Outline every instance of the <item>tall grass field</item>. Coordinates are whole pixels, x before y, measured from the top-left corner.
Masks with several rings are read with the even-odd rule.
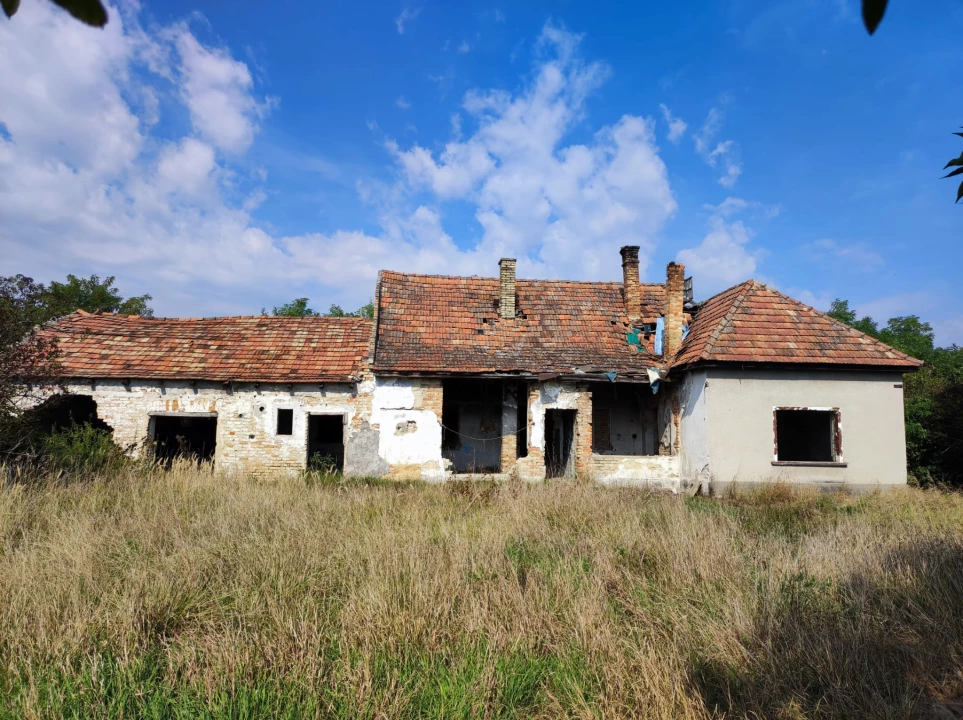
[[[580,484],[387,484],[308,479],[230,478],[184,466],[169,472],[119,470],[81,482],[52,479],[0,485],[0,718],[963,718],[963,495],[910,489],[860,497],[798,493],[778,486],[716,499],[688,498]]]

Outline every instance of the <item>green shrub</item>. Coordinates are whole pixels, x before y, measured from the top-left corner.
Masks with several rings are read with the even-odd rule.
[[[62,428],[56,428],[43,440],[43,455],[47,463],[56,469],[72,472],[100,472],[120,469],[128,460],[121,448],[114,443],[112,435],[109,431],[94,427],[89,423],[72,424]]]

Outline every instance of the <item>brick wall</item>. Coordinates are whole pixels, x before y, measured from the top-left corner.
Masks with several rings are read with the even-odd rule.
[[[355,384],[294,384],[289,388],[284,384],[263,384],[258,387],[248,383],[225,386],[219,383],[167,381],[132,381],[128,387],[118,381],[105,380],[92,383],[72,383],[67,389],[74,394],[91,396],[97,404],[98,416],[113,428],[115,442],[134,456],[142,456],[150,436],[152,415],[167,414],[217,413],[215,463],[218,468],[233,472],[256,472],[270,470],[300,470],[307,466],[307,419],[310,414],[340,414],[346,417],[345,435],[346,455],[350,453],[350,441],[360,422],[358,398],[363,396]],[[294,409],[293,435],[276,435],[277,409]]]

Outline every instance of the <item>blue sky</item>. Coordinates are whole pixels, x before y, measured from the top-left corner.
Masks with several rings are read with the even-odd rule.
[[[646,280],[661,281],[668,260],[685,261],[700,298],[752,276],[821,309],[838,296],[880,319],[913,312],[934,323],[939,343],[963,342],[963,290],[959,290],[963,206],[954,206],[955,183],[939,180],[943,164],[963,147],[950,133],[963,123],[959,81],[950,76],[963,64],[963,2],[937,0],[924,4],[896,0],[872,39],[860,26],[858,0],[797,0],[619,4],[499,3],[119,2],[105,31],[82,27],[45,0],[24,0],[20,13],[0,26],[0,270],[46,281],[71,273],[114,275],[125,294],[151,292],[158,315],[249,314],[303,295],[321,310],[334,302],[354,308],[370,299],[379,267],[433,273],[495,275],[499,256],[517,256],[520,277],[619,278],[619,245],[639,244]]]

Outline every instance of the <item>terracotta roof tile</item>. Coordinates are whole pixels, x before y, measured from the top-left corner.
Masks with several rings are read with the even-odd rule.
[[[189,379],[227,381],[339,382],[357,378],[367,355],[373,325],[370,320],[355,318],[228,317],[197,319],[173,318],[152,318],[107,314],[87,314],[79,311],[46,327],[42,333],[57,338],[61,364],[66,377],[162,379]]]
[[[661,360],[653,354],[652,339],[646,341],[646,353],[627,343],[626,335],[631,328],[625,312],[621,283],[532,280],[516,280],[517,318],[503,321],[498,313],[499,280],[495,278],[428,276],[384,271],[380,276],[378,332],[374,369],[388,372],[469,373],[491,372],[522,373],[598,373],[614,371],[624,375],[644,375],[645,369]],[[663,285],[643,284],[641,288],[643,320],[653,322],[662,313]]]
[[[722,292],[706,301],[699,311],[679,352],[671,362],[671,367],[681,367],[707,361],[780,363],[887,367],[911,369],[921,366],[921,362],[752,279]]]

